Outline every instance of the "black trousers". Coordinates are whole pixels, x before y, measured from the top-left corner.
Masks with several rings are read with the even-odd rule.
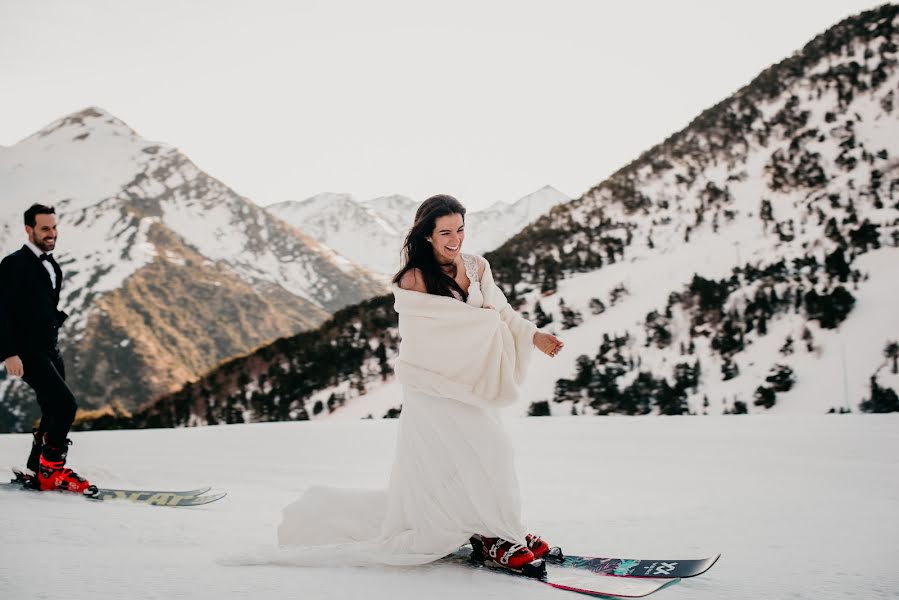
[[[47,442],[53,447],[63,447],[75,417],[77,406],[75,397],[65,382],[65,367],[61,356],[57,349],[44,353],[29,353],[21,356],[24,370],[23,379],[36,393],[42,415],[39,427],[40,435],[46,434]]]

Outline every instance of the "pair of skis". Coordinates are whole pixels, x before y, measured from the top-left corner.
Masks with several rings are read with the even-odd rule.
[[[129,501],[135,503],[159,506],[180,507],[205,505],[223,498],[227,494],[224,492],[208,494],[212,487],[205,487],[192,490],[178,491],[140,490],[101,488],[92,485],[81,497],[93,501]],[[14,469],[14,478],[7,483],[2,485],[17,489],[36,491],[34,476]]]
[[[720,554],[709,558],[684,560],[670,559],[658,560],[590,557],[573,555],[564,555],[559,548],[552,548],[545,558],[533,561],[519,571],[514,571],[495,563],[470,546],[465,545],[443,560],[478,568],[490,568],[514,575],[525,576],[552,587],[598,597],[611,598],[641,598],[677,583],[683,578],[695,577],[709,570],[719,558]]]
[[[552,548],[546,557],[533,561],[517,572],[495,563],[468,544],[443,559],[444,562],[500,571],[511,575],[522,576],[555,588],[602,598],[641,598],[677,583],[683,578],[695,577],[706,572],[716,563],[721,554],[709,558],[684,560],[672,559],[657,560],[593,557],[563,554],[559,548]],[[205,487],[187,491],[132,490],[91,487],[83,497],[91,501],[127,501],[150,505],[176,507],[205,505],[223,498],[227,493],[206,494],[211,488]],[[1,485],[12,489],[35,490],[33,476],[14,469],[15,477],[9,482]]]

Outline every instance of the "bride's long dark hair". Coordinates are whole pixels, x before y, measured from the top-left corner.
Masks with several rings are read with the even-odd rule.
[[[453,214],[461,215],[464,223],[466,208],[452,196],[441,194],[430,197],[421,204],[417,210],[412,227],[406,237],[402,252],[403,266],[392,279],[393,283],[398,284],[404,275],[413,268],[417,268],[421,271],[427,292],[431,294],[453,297],[451,290],[458,292],[462,297],[463,301],[467,301],[467,295],[455,280],[443,271],[436,259],[432,244],[426,238],[432,235],[438,218]]]

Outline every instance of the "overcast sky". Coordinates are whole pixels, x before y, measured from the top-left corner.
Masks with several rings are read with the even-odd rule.
[[[116,0],[66,1],[0,0],[0,145],[10,145],[64,115],[94,104],[110,111],[147,138],[176,145],[206,171],[260,204],[303,198],[322,192],[349,192],[361,200],[397,192],[421,200],[434,193],[451,193],[475,210],[499,200],[512,201],[549,183],[574,198],[729,94],[839,20],[883,3],[859,0],[692,0],[548,0],[336,1]]]

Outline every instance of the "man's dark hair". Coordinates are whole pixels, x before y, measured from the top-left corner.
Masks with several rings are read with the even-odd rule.
[[[26,210],[24,214],[24,225],[34,228],[36,224],[36,215],[41,214],[55,214],[55,208],[39,204],[34,204]]]

